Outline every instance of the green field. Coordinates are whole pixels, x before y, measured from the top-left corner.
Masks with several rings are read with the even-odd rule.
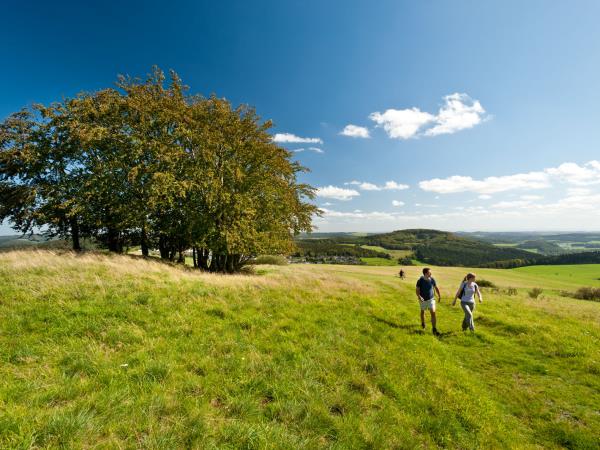
[[[597,267],[525,268],[513,270],[477,270],[478,274],[497,283],[500,292],[484,291],[485,302],[476,309],[476,333],[460,332],[461,310],[449,305],[449,297],[467,268],[432,268],[445,296],[438,309],[440,338],[420,329],[413,286],[421,268],[409,266],[405,282],[395,277],[397,267],[317,265],[259,266],[255,275],[223,276],[196,273],[156,261],[124,256],[53,254],[49,252],[20,251],[0,254],[0,448],[133,448],[156,449],[189,448],[519,448],[597,448],[600,429],[600,303],[577,300],[557,294],[561,290],[572,290],[598,276]],[[527,295],[529,287],[547,288],[536,301]],[[517,295],[508,296],[502,288],[517,286]]]
[[[600,264],[589,264],[587,265],[572,265],[550,266],[533,266],[517,268],[512,270],[520,274],[526,274],[546,283],[554,285],[558,283],[566,287],[577,286],[600,286]]]
[[[398,265],[397,261],[394,259],[390,259],[374,257],[362,257],[361,260],[363,262],[370,266],[392,266],[397,267]]]
[[[360,247],[367,249],[378,251],[383,253],[387,253],[393,257],[395,259],[401,258],[409,255],[412,254],[412,250],[398,250],[386,249],[379,246],[363,245]]]

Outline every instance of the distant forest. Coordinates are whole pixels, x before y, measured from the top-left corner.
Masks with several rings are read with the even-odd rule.
[[[387,250],[406,250],[412,252],[412,257],[408,256],[399,260],[399,264],[408,264],[412,258],[421,263],[434,265],[500,268],[510,268],[533,265],[585,264],[600,263],[600,251],[572,252],[568,253],[557,244],[539,238],[526,240],[532,235],[522,236],[518,241],[513,237],[511,246],[498,246],[480,238],[434,230],[414,229],[381,234],[363,235],[337,233],[328,238],[326,234],[319,234],[319,239],[311,239],[306,235],[296,241],[301,253],[316,256],[348,255],[351,251],[356,256],[367,257],[376,255],[361,254],[365,251],[371,251],[360,246],[377,246]],[[569,240],[580,242],[582,237],[577,241],[575,235],[568,235]],[[377,257],[382,257],[380,252],[375,251]],[[585,238],[591,239],[594,235]],[[507,240],[505,235],[501,236]]]

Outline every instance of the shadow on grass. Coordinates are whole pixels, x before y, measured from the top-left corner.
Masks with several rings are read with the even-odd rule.
[[[428,335],[432,334],[431,328],[427,327],[425,330],[421,328],[420,324],[401,324],[373,315],[370,316],[376,321],[384,324],[392,328],[397,329],[405,330],[411,334],[418,335]],[[457,331],[449,331],[447,332],[440,332],[436,337],[441,339],[452,336],[457,334]]]
[[[373,315],[370,316],[376,321],[384,324],[388,326],[396,329],[411,330],[414,332],[417,331],[422,333],[422,330],[420,330],[420,326],[416,324],[399,324],[395,322],[382,318]]]
[[[409,334],[418,335],[430,335],[433,334],[429,325],[424,331],[419,324],[402,324],[383,318],[373,315],[369,316],[376,321],[395,329],[406,330]],[[478,333],[466,332],[457,329],[453,330],[440,332],[436,337],[442,341],[447,339],[467,334],[481,343],[490,344],[490,340]]]

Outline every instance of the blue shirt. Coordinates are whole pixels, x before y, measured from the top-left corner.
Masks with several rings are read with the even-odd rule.
[[[434,298],[434,288],[436,285],[435,278],[431,277],[427,280],[423,275],[417,282],[416,286],[420,289],[420,296],[425,300],[429,300]]]

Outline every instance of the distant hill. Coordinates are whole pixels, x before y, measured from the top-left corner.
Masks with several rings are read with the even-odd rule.
[[[33,247],[54,248],[69,248],[69,243],[61,239],[49,238],[46,236],[39,234],[33,234],[31,235],[18,235],[0,236],[0,250],[20,249]]]
[[[7,236],[0,236],[0,248],[21,248],[33,246],[37,245],[41,241],[35,237],[39,235],[34,235],[30,238],[29,236],[13,235]]]
[[[491,244],[474,239],[459,236],[453,233],[435,230],[423,229],[409,229],[396,231],[379,235],[368,236],[362,239],[369,242],[369,245],[378,245],[384,248],[397,249],[413,249],[416,259],[424,263],[447,266],[487,266],[506,261],[536,259],[536,255],[524,250],[508,247],[497,247]]]
[[[536,261],[535,264],[550,265],[580,264],[600,264],[600,251],[584,251],[586,252],[571,253],[544,257]],[[533,265],[532,263],[527,265]]]
[[[408,229],[394,231],[389,233],[375,234],[363,236],[355,236],[349,233],[337,234],[328,239],[330,243],[374,246],[389,250],[404,250],[411,251],[416,259],[427,264],[448,266],[495,267],[512,267],[526,264],[540,257],[532,252],[512,247],[498,247],[483,241],[462,236],[449,232],[427,229]],[[298,242],[306,243],[306,239]],[[322,240],[319,245],[325,245]]]
[[[565,250],[560,246],[554,242],[540,239],[538,240],[528,240],[521,243],[515,247],[524,250],[534,251],[544,255],[556,255],[560,254],[565,253]]]

